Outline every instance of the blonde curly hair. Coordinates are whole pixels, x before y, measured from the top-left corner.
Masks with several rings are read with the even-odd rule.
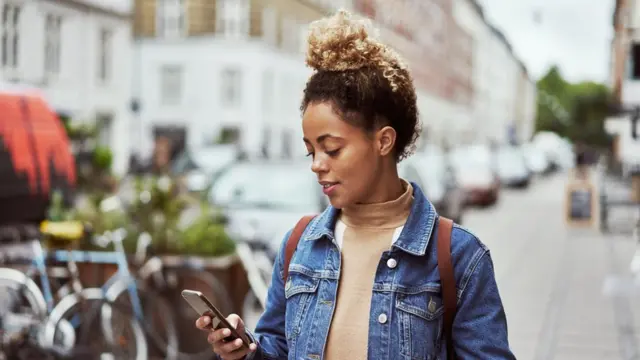
[[[341,9],[334,16],[321,19],[311,23],[309,28],[308,47],[306,57],[306,64],[316,70],[333,71],[355,70],[365,67],[378,67],[382,72],[394,91],[408,80],[408,68],[399,54],[376,39],[378,32],[373,26],[369,19],[357,17],[345,10]]]
[[[408,67],[398,53],[378,40],[377,33],[370,20],[352,15],[347,10],[339,10],[335,15],[312,22],[309,27],[308,44],[306,56],[306,64],[315,70],[307,83],[301,108],[303,113],[310,103],[328,101],[332,103],[334,110],[346,121],[370,131],[382,125],[391,125],[396,131],[396,156],[399,161],[410,155],[415,149],[415,142],[420,133],[415,89]]]

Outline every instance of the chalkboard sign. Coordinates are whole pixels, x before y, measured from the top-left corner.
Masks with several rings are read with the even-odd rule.
[[[596,216],[595,212],[596,208],[597,195],[594,186],[587,182],[576,182],[568,185],[567,188],[566,211],[567,221],[569,225],[582,226],[589,226],[593,225]]]

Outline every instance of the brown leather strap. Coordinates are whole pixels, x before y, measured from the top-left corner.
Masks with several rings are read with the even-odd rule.
[[[287,241],[285,249],[285,255],[283,273],[283,283],[287,281],[289,269],[289,265],[293,255],[296,250],[302,234],[310,222],[315,216],[310,214],[309,216],[305,216],[300,219],[292,231]]]
[[[452,332],[454,318],[457,306],[457,290],[453,266],[451,258],[451,235],[454,221],[440,216],[439,219],[437,233],[437,246],[438,266],[441,284],[441,290],[444,307],[444,321],[443,325],[444,335],[444,341],[446,341],[447,351],[447,359],[452,360],[456,358],[454,353]]]

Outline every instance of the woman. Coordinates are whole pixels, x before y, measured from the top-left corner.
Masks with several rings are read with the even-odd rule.
[[[332,17],[311,24],[307,64],[315,69],[305,88],[302,104],[304,143],[312,160],[311,168],[332,204],[308,225],[291,260],[286,285],[282,278],[286,235],[277,257],[265,311],[253,332],[246,331],[239,316],[229,315],[228,320],[252,339],[251,349],[241,348],[241,342],[224,342],[229,330],[210,331],[208,339],[217,355],[223,359],[392,359],[446,359],[441,330],[443,310],[434,242],[437,213],[420,188],[398,177],[397,163],[411,154],[419,129],[416,95],[407,67],[396,53],[368,36],[366,20],[353,19],[347,12],[341,11]],[[514,359],[508,347],[506,318],[496,284],[489,251],[475,236],[455,225],[451,237],[451,248],[458,295],[458,308],[453,329],[454,349],[459,358],[489,359]],[[203,330],[211,321],[203,316],[195,324]]]

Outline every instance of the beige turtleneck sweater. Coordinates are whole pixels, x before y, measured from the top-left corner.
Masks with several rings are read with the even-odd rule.
[[[354,360],[367,359],[369,320],[373,285],[377,268],[383,253],[389,250],[392,243],[398,237],[409,214],[413,198],[411,185],[403,180],[405,191],[398,199],[383,203],[356,205],[343,209],[335,228],[335,238],[341,249],[341,269],[336,302],[326,347],[324,358],[330,360]]]

